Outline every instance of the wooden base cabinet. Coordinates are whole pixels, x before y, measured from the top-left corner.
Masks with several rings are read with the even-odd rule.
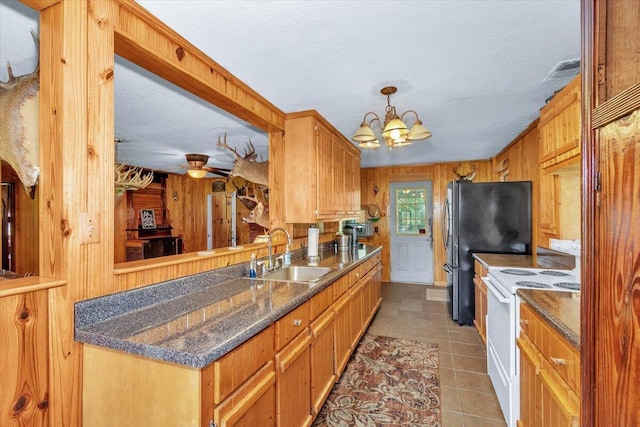
[[[342,277],[250,339],[213,363],[201,369],[192,368],[85,344],[83,350],[83,425],[98,427],[141,425],[165,426],[214,427],[288,427],[309,426],[318,414],[333,386],[343,371],[354,349],[381,302],[381,273],[380,256],[376,255],[352,272]]]
[[[486,349],[486,326],[487,304],[487,285],[480,279],[488,275],[487,269],[480,262],[475,261],[475,272],[473,281],[475,289],[475,313],[474,324],[476,327],[483,343]]]
[[[579,381],[580,373],[580,354],[529,307],[524,303],[520,305],[521,331],[517,344],[520,350],[520,388],[521,402],[519,426],[524,427],[564,426],[579,427],[580,403],[579,399],[580,387]]]

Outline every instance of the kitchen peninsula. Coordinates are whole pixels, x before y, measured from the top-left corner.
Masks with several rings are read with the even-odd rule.
[[[343,253],[325,249],[320,265],[333,269],[316,283],[248,279],[246,262],[130,291],[76,303],[76,339],[86,344],[84,354],[84,425],[131,425],[144,420],[149,424],[208,426],[210,421],[219,423],[266,417],[282,425],[301,425],[315,417],[380,304],[380,247],[362,246],[358,249]],[[301,249],[293,252],[293,265],[306,265]],[[286,405],[295,409],[281,410],[281,399],[288,399]],[[291,401],[291,389],[297,390],[295,406]],[[131,401],[130,396],[138,396],[145,402]]]

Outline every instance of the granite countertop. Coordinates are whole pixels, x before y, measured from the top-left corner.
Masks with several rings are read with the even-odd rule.
[[[575,259],[573,256],[549,249],[538,247],[535,255],[507,254],[483,253],[474,253],[473,257],[486,267],[536,268],[561,269],[573,269],[575,265]]]
[[[322,251],[319,265],[336,268],[315,284],[254,279],[247,278],[248,263],[240,264],[141,288],[76,303],[75,308],[76,327],[75,336],[76,341],[95,345],[197,368],[203,368],[244,342],[316,294],[360,263],[381,251],[381,247],[361,245],[359,249],[346,252]],[[292,252],[293,265],[306,265],[307,261],[302,259],[302,251]]]
[[[525,302],[551,326],[555,330],[569,342],[576,350],[580,351],[580,293],[524,289],[517,289],[517,295]]]

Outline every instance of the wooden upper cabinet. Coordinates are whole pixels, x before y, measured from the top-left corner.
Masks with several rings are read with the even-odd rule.
[[[551,101],[541,109],[538,126],[540,134],[539,158],[541,168],[547,173],[564,167],[575,162],[579,161],[581,149],[581,126],[580,111],[581,85],[580,74],[559,92],[555,96]]]
[[[313,223],[323,219],[336,219],[352,217],[359,208],[360,180],[360,151],[314,110],[288,114],[285,122],[284,161],[285,168],[282,172],[285,196],[284,209],[286,223]]]

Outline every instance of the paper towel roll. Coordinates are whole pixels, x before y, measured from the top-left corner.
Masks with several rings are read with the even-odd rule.
[[[308,257],[318,257],[319,239],[319,228],[308,228]]]

